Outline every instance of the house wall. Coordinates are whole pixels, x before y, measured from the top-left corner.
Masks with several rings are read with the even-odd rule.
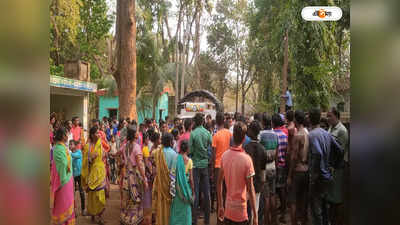
[[[62,120],[71,120],[73,116],[78,116],[83,124],[85,129],[87,128],[87,122],[83,119],[88,115],[84,113],[84,96],[75,96],[61,95],[51,94],[50,97],[50,111],[52,112],[56,112],[58,116],[59,115],[60,115]]]
[[[119,106],[118,97],[112,97],[100,96],[99,99],[99,113],[98,118],[101,119],[105,116],[105,117],[109,117],[109,114],[108,109],[118,109]]]
[[[100,119],[104,117],[104,116],[109,117],[109,113],[108,109],[117,109],[118,111],[119,106],[118,97],[114,97],[100,96],[99,99],[99,113],[98,118]],[[166,93],[160,97],[157,107],[156,105],[156,121],[158,122],[160,117],[159,112],[160,109],[164,109],[163,110],[161,117],[164,121],[166,119],[165,118],[168,114],[168,94]],[[144,118],[152,118],[152,102],[150,101],[145,101],[146,106],[144,110],[139,110],[142,108],[139,101],[137,101],[138,121],[138,123],[142,123],[144,120]],[[117,115],[119,114],[118,112]]]

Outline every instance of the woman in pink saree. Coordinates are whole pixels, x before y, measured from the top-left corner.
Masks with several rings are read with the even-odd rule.
[[[72,174],[71,161],[71,157],[69,152],[65,145],[65,143],[68,139],[66,130],[61,127],[55,133],[54,139],[56,144],[55,144],[53,152],[53,159],[51,162],[51,187],[50,204],[52,215],[51,224],[56,225],[75,225],[74,200],[74,184]]]

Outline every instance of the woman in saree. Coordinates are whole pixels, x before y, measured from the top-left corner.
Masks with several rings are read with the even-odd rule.
[[[182,141],[180,148],[183,154],[179,154],[177,158],[176,169],[176,193],[173,199],[171,209],[170,220],[169,224],[174,225],[192,225],[192,220],[191,205],[193,202],[193,198],[191,189],[191,185],[189,183],[189,178],[190,174],[186,173],[185,156],[186,158],[186,162],[190,160],[185,153],[187,153],[188,147],[188,141]]]
[[[153,186],[152,201],[152,205],[153,211],[156,215],[156,225],[167,225],[171,223],[169,223],[172,200],[175,195],[175,171],[176,167],[177,153],[172,149],[173,143],[173,138],[172,134],[168,133],[164,133],[162,136],[162,147],[154,151],[153,155],[155,162],[156,168],[156,172],[155,180]]]
[[[102,159],[103,155],[101,140],[98,132],[98,128],[99,127],[95,126],[90,129],[89,134],[89,142],[85,146],[83,152],[83,156],[81,176],[81,180],[83,188],[88,192],[87,213],[92,217],[92,221],[97,221],[98,224],[104,224],[104,219],[103,221],[102,214],[104,213],[106,200],[105,196],[106,178],[106,172],[104,163]]]
[[[54,225],[75,225],[74,200],[74,183],[72,174],[72,170],[71,157],[69,152],[64,143],[68,140],[66,129],[62,127],[55,131],[54,140],[55,144],[53,152],[53,159],[51,162],[51,194],[50,199],[52,216],[51,220]]]
[[[143,203],[144,191],[148,189],[148,184],[145,172],[145,168],[142,151],[139,144],[137,144],[138,132],[137,134],[136,126],[129,126],[127,132],[127,142],[126,146],[122,152],[123,159],[126,172],[123,182],[122,207],[120,217],[120,221],[122,225],[138,225],[144,220]]]

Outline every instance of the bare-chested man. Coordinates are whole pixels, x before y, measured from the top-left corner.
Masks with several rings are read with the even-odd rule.
[[[290,212],[291,224],[297,225],[298,216],[302,218],[302,224],[305,224],[306,214],[306,208],[305,206],[307,193],[308,181],[307,177],[308,167],[307,161],[309,146],[308,133],[304,127],[305,115],[304,111],[296,110],[294,117],[295,117],[295,124],[297,129],[297,133],[293,137],[293,144],[291,149],[288,179],[287,181],[288,191],[288,200],[290,207]]]
[[[294,144],[294,138],[297,132],[297,129],[294,120],[294,115],[295,115],[294,111],[290,110],[286,112],[286,120],[288,132],[288,146],[286,156],[287,160],[286,160],[288,168],[290,168],[291,151],[292,151]]]

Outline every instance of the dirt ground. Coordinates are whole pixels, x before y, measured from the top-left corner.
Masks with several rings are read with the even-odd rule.
[[[110,197],[111,198],[107,199],[106,205],[106,209],[104,215],[104,219],[106,223],[106,225],[120,225],[119,219],[120,213],[120,202],[119,187],[116,185],[111,185]],[[80,216],[78,216],[76,225],[90,225],[94,224],[91,221],[90,217]],[[216,224],[216,215],[215,213],[210,216],[210,224],[212,225]],[[199,218],[198,225],[203,225],[203,220]]]

